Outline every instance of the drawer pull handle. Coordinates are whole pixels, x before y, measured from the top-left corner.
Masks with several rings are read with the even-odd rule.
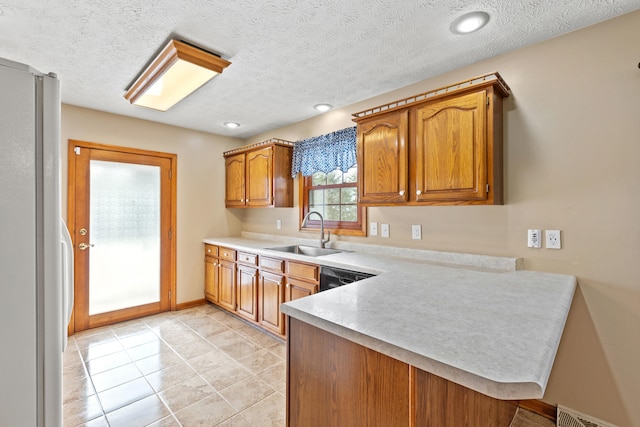
[[[417,195],[421,195],[421,190],[417,190],[416,193]]]
[[[400,196],[404,196],[405,192],[404,190],[401,190],[399,193]]]

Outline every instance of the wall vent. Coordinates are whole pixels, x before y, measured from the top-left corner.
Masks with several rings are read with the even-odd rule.
[[[614,425],[603,421],[568,408],[558,405],[557,410],[557,427],[617,427]]]

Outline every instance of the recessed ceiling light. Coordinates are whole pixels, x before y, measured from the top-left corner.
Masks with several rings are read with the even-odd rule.
[[[487,13],[479,11],[468,13],[457,18],[453,21],[450,28],[453,33],[460,34],[466,34],[471,33],[480,29],[485,26],[488,22],[490,17]]]
[[[328,111],[333,108],[333,106],[329,104],[318,104],[314,105],[314,107],[315,109],[321,112],[325,112]]]
[[[236,122],[224,122],[224,126],[228,127],[229,128],[236,128],[240,126],[240,124]]]

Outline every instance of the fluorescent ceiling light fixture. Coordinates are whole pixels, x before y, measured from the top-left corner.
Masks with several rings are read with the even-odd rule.
[[[478,11],[469,13],[468,13],[457,18],[453,21],[450,28],[453,33],[460,34],[467,34],[479,30],[487,24],[489,20],[489,15],[485,12]]]
[[[236,128],[240,126],[240,124],[236,122],[224,122],[224,126],[228,127],[229,128]]]
[[[314,107],[315,109],[321,112],[325,112],[328,111],[333,108],[333,106],[329,104],[318,104],[314,105]]]
[[[124,96],[130,103],[162,111],[166,111],[174,105],[186,97],[221,72],[231,63],[211,53],[178,40],[170,40],[169,42],[129,88]]]

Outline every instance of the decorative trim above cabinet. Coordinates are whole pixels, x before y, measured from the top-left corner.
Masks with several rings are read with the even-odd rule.
[[[503,205],[503,129],[502,99],[509,96],[511,90],[500,75],[496,72],[379,106],[353,114],[353,121],[357,123],[357,140],[359,203],[366,206],[423,205]]]

